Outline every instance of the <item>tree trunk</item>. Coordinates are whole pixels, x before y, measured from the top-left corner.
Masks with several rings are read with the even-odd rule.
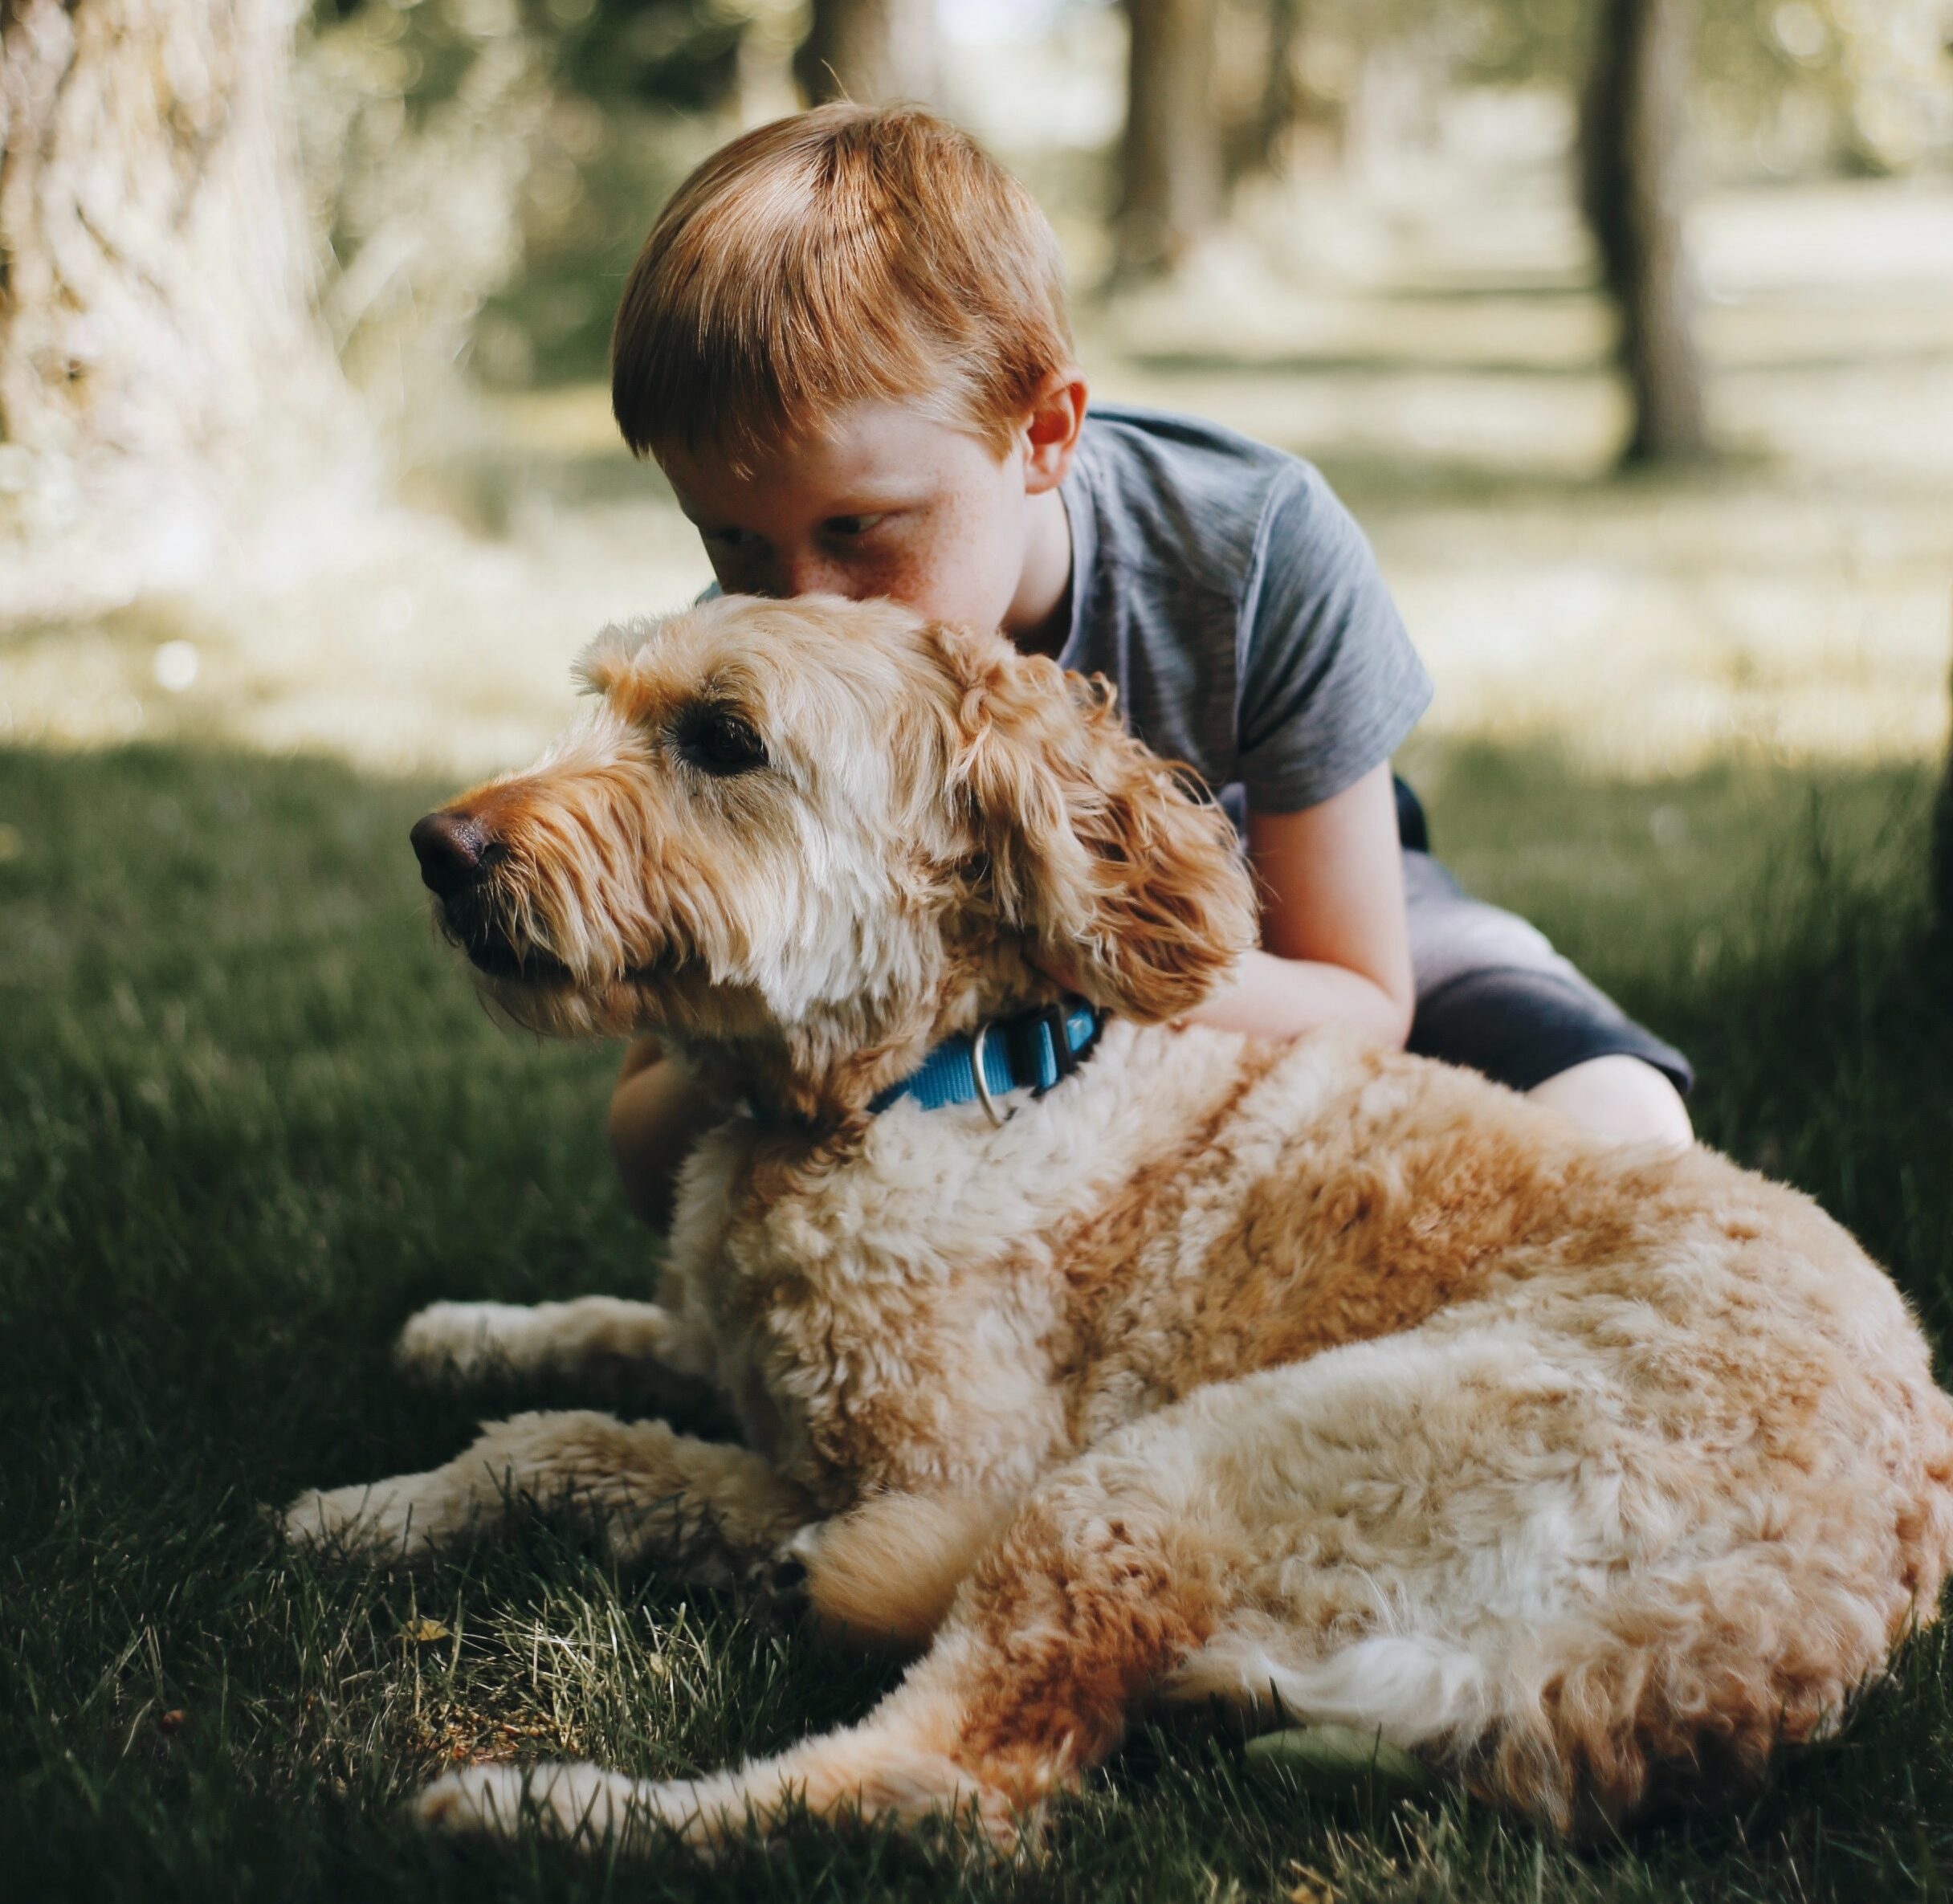
[[[353,441],[355,410],[313,302],[314,260],[291,134],[295,0],[0,0],[0,536],[6,580],[0,622],[107,604],[153,584],[191,581],[223,537],[232,505],[265,486],[267,464]]]
[[[1943,962],[1953,968],[1953,746],[1950,746],[1934,813],[1931,851],[1932,940]]]
[[[1115,224],[1115,273],[1128,279],[1169,271],[1217,221],[1223,205],[1223,143],[1213,95],[1217,0],[1125,0],[1130,36],[1127,122],[1120,154],[1120,196]]]
[[[1296,49],[1301,27],[1301,0],[1266,0],[1266,66],[1256,111],[1229,142],[1225,173],[1231,182],[1255,173],[1277,173],[1282,169],[1284,142],[1303,110],[1303,99],[1296,71]]]
[[[1684,137],[1692,22],[1691,0],[1601,0],[1596,48],[1583,104],[1580,143],[1584,206],[1621,316],[1621,361],[1634,400],[1634,426],[1625,454],[1629,460],[1682,460],[1700,455],[1707,447],[1700,365],[1693,336],[1694,292],[1683,244]]]
[[[815,104],[843,98],[870,106],[896,100],[927,100],[936,90],[936,47],[933,10],[929,0],[813,0],[809,29],[794,59],[795,72],[806,96]]]
[[[1953,960],[1953,760],[1950,760],[1942,783],[1935,813],[1933,839],[1933,936],[1943,957]]]

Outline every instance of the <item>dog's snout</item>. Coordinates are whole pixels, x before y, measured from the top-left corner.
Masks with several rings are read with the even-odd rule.
[[[427,887],[444,899],[465,890],[479,880],[496,854],[495,843],[479,822],[464,814],[443,811],[424,816],[411,830],[410,838]]]

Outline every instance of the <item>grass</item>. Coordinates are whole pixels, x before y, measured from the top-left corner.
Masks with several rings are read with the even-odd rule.
[[[615,1866],[532,1844],[487,1853],[422,1840],[394,1802],[457,1755],[585,1753],[654,1776],[701,1770],[861,1713],[890,1677],[737,1601],[615,1572],[597,1546],[547,1517],[418,1575],[294,1558],[271,1539],[259,1504],[443,1458],[512,1396],[426,1395],[395,1378],[386,1352],[399,1320],[432,1297],[646,1291],[656,1262],[609,1182],[598,1122],[612,1054],[524,1042],[491,1028],[425,923],[403,835],[435,788],[239,754],[147,749],[88,756],[0,752],[0,1841],[10,1894],[38,1898],[918,1898],[1743,1899],[1938,1896],[1953,1868],[1953,1698],[1944,1643],[1918,1641],[1841,1743],[1797,1759],[1744,1815],[1682,1824],[1582,1855],[1449,1800],[1381,1810],[1246,1780],[1234,1741],[1198,1718],[1150,1728],[1062,1815],[1041,1862],[993,1867],[951,1838],[807,1825],[706,1866],[678,1852]],[[1924,944],[1923,872],[1929,789],[1923,773],[1723,767],[1654,787],[1594,784],[1549,753],[1425,748],[1415,761],[1444,849],[1470,882],[1528,909],[1590,970],[1697,1058],[1704,1135],[1812,1189],[1892,1266],[1943,1341],[1953,1328],[1953,1024]]]

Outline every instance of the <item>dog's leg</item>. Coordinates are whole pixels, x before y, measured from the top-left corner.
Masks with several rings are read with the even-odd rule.
[[[592,1410],[526,1413],[487,1427],[472,1446],[443,1466],[424,1473],[303,1495],[284,1511],[282,1527],[292,1541],[338,1543],[375,1552],[414,1556],[459,1534],[491,1528],[524,1499],[548,1506],[562,1501],[603,1527],[619,1556],[630,1561],[659,1551],[681,1559],[706,1584],[724,1584],[771,1555],[817,1512],[806,1494],[748,1449],[681,1435],[661,1421],[627,1423]]]
[[[1157,1492],[1110,1489],[1089,1459],[1049,1479],[976,1563],[933,1646],[888,1698],[862,1723],[711,1778],[663,1783],[637,1781],[589,1764],[478,1767],[440,1779],[418,1801],[422,1820],[446,1830],[508,1834],[530,1823],[573,1839],[652,1838],[665,1827],[704,1847],[795,1809],[912,1820],[942,1811],[968,1814],[996,1844],[1010,1846],[1045,1801],[1106,1756],[1122,1737],[1131,1710],[1208,1638],[1218,1617],[1219,1572],[1197,1531],[1197,1516],[1162,1509]]]
[[[723,1397],[710,1378],[691,1371],[673,1314],[658,1304],[596,1296],[530,1306],[483,1302],[434,1303],[409,1319],[398,1341],[395,1356],[405,1371],[423,1380],[470,1381],[499,1372],[525,1381],[556,1378],[570,1380],[590,1397],[636,1413],[675,1413],[694,1426],[735,1425],[724,1418]]]
[[[670,1312],[657,1304],[595,1296],[529,1306],[487,1302],[438,1302],[410,1317],[398,1339],[395,1354],[404,1368],[427,1378],[451,1374],[467,1380],[495,1368],[520,1375],[575,1375],[593,1364],[669,1363],[675,1352],[675,1323]]]

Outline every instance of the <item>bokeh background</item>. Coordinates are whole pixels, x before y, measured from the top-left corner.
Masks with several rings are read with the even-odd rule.
[[[1947,0],[334,0],[294,14],[289,0],[9,0],[0,233],[0,737],[84,744],[190,735],[471,770],[520,755],[567,705],[567,658],[604,619],[680,601],[707,573],[655,472],[622,453],[602,390],[608,327],[623,273],[663,198],[691,163],[736,130],[830,92],[928,98],[990,143],[1037,190],[1065,240],[1095,392],[1211,415],[1319,460],[1364,521],[1439,684],[1433,734],[1554,736],[1608,769],[1656,773],[1737,748],[1819,757],[1934,754],[1944,737],[1953,552],[1953,17]]]

